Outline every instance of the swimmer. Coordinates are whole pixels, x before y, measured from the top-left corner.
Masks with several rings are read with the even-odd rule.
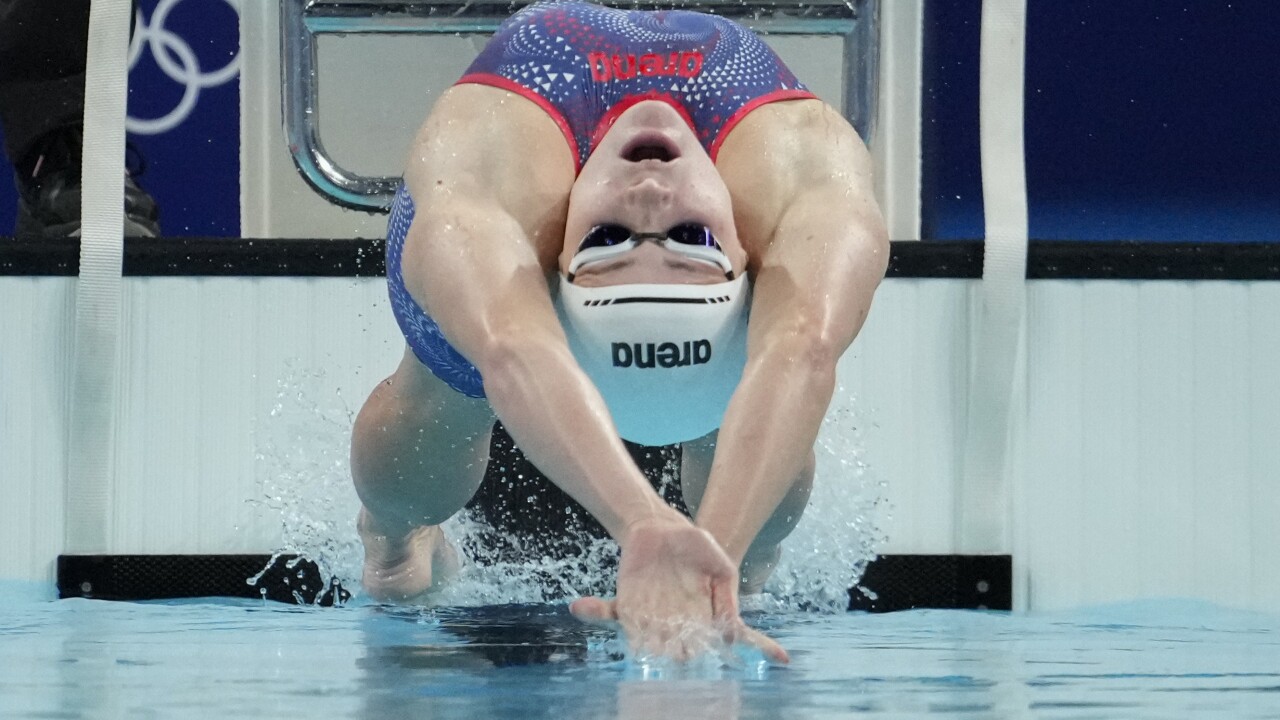
[[[392,307],[408,345],[399,367],[367,398],[353,429],[352,473],[362,506],[357,526],[365,547],[364,588],[376,600],[413,601],[457,572],[458,556],[439,526],[467,503],[482,482],[495,418],[538,469],[601,523],[621,548],[615,599],[581,598],[570,605],[575,617],[622,628],[636,651],[688,658],[712,646],[708,638],[753,645],[778,662],[788,657],[779,644],[746,626],[739,615],[739,593],[759,591],[807,502],[814,475],[814,442],[835,388],[836,364],[862,327],[888,260],[887,232],[873,196],[870,158],[859,136],[840,113],[815,98],[756,35],[727,19],[689,11],[622,11],[574,1],[532,4],[505,21],[462,78],[438,100],[418,133],[388,223],[387,274]],[[645,445],[682,444],[681,490],[690,517],[664,502],[629,455],[622,439]]]

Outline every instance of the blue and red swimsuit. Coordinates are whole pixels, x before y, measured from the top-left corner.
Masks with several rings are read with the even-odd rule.
[[[682,114],[713,161],[730,130],[753,109],[771,102],[815,97],[786,67],[772,50],[749,30],[725,18],[691,11],[618,10],[564,0],[532,4],[506,20],[458,82],[484,84],[516,92],[540,106],[561,128],[579,171],[600,139],[627,108],[644,100],[664,100]],[[485,397],[479,372],[447,343],[435,322],[427,316],[404,288],[400,256],[413,212],[413,202],[403,185],[396,197],[388,226],[387,271],[393,312],[416,356],[444,381],[467,396]]]
[[[505,21],[459,82],[486,84],[514,91],[541,106],[560,126],[580,168],[619,115],[636,102],[654,99],[667,101],[685,117],[714,162],[721,141],[738,121],[758,106],[780,100],[813,97],[767,45],[748,29],[719,16],[681,10],[661,11],[616,10],[578,2],[547,2],[529,6]]]

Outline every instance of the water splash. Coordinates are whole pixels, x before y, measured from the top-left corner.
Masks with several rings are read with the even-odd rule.
[[[743,607],[773,611],[793,611],[844,612],[849,604],[847,589],[853,587],[886,538],[879,527],[881,509],[884,503],[884,483],[876,480],[865,459],[864,423],[859,418],[856,399],[841,386],[837,390],[820,430],[816,451],[817,468],[813,490],[806,511],[797,527],[784,543],[780,562],[765,588],[765,597],[748,600]]]
[[[294,554],[316,561],[323,576],[332,578],[348,589],[357,587],[364,554],[354,527],[359,505],[351,479],[349,462],[350,438],[355,412],[342,390],[327,380],[324,369],[307,369],[290,362],[278,384],[275,402],[257,437],[257,473],[262,495],[254,501],[280,514],[282,542],[275,555]]]
[[[271,561],[285,554],[296,554],[316,562],[323,577],[333,579],[358,597],[364,552],[355,525],[360,505],[352,483],[349,463],[351,432],[358,406],[328,379],[324,369],[311,369],[290,362],[279,382],[274,405],[259,433],[256,455],[261,497],[251,501],[263,505],[279,514],[282,541]],[[459,551],[464,564],[459,575],[431,599],[437,605],[468,606],[548,602],[589,594],[611,593],[617,546],[610,540],[591,537],[588,533],[568,538],[564,544],[575,550],[567,555],[532,556],[525,541],[480,522],[465,510],[442,525],[446,535]],[[514,547],[519,563],[503,558]]]
[[[607,595],[613,592],[613,574],[618,547],[611,539],[593,537],[585,533],[567,538],[559,545],[570,549],[567,553],[532,555],[528,552],[527,541],[481,522],[470,511],[462,511],[444,524],[445,534],[453,540],[463,558],[463,566],[459,575],[433,599],[440,605],[465,606],[557,602],[587,595]]]
[[[349,460],[351,431],[357,407],[320,369],[303,368],[294,363],[286,367],[269,417],[258,434],[258,467],[262,496],[255,501],[279,513],[283,541],[277,552],[297,554],[315,561],[324,577],[331,577],[357,596],[364,554],[354,524],[360,506],[351,479]],[[884,538],[875,525],[884,490],[873,478],[864,459],[863,435],[852,397],[839,389],[819,434],[817,475],[810,503],[799,525],[783,545],[783,555],[763,597],[744,599],[743,608],[773,612],[808,611],[839,612],[848,607],[847,589],[854,585]],[[554,602],[589,594],[612,594],[617,544],[584,533],[565,542],[572,552],[540,555],[522,539],[495,529],[465,510],[443,524],[446,535],[460,551],[463,563],[460,574],[431,600],[437,605],[464,606]]]

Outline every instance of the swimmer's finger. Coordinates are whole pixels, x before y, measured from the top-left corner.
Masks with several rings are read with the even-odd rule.
[[[732,641],[737,644],[744,644],[759,650],[766,658],[775,663],[782,664],[789,664],[789,656],[785,649],[778,643],[764,634],[749,627],[744,624],[740,625]]]
[[[617,628],[618,620],[614,601],[607,601],[597,597],[583,597],[570,604],[569,608],[574,617],[589,624],[613,628]]]

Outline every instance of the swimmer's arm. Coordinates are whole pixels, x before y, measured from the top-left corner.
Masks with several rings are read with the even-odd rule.
[[[509,101],[499,110],[504,92],[481,86],[457,86],[444,96],[417,139],[405,177],[417,207],[403,256],[406,288],[438,323],[449,341],[481,371],[488,400],[519,447],[539,469],[588,510],[621,543],[629,526],[647,518],[684,520],[661,500],[636,466],[617,435],[601,396],[574,360],[552,304],[546,278],[562,242],[564,212],[574,175],[572,161],[551,119],[530,103]],[[517,122],[512,115],[531,110]]]
[[[869,156],[857,135],[840,116],[824,106],[816,112],[811,108],[777,108],[784,128],[770,127],[767,114],[758,125],[730,138],[722,151],[720,167],[726,177],[752,178],[736,185],[735,212],[738,227],[760,235],[743,238],[756,261],[747,368],[725,414],[708,483],[695,522],[712,533],[734,561],[741,562],[764,524],[771,517],[806,464],[835,388],[837,362],[861,329],[888,261],[888,237],[873,195]],[[739,142],[748,152],[734,153],[730,142]],[[759,150],[766,143],[775,143],[774,152]],[[785,158],[786,167],[774,163],[772,158]]]

